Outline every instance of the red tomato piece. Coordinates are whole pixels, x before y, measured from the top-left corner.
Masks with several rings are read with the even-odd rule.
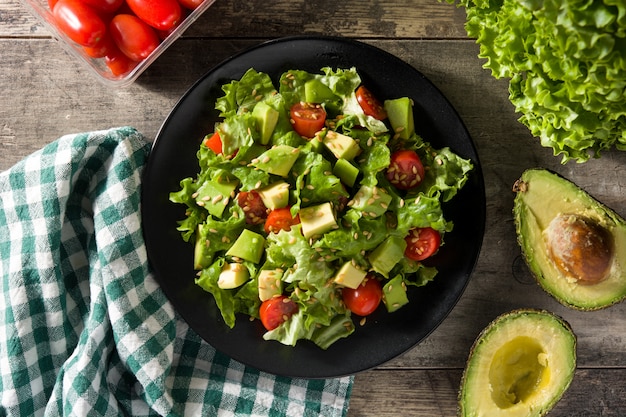
[[[112,38],[121,51],[131,59],[138,62],[149,56],[158,46],[160,41],[154,29],[137,17],[133,15],[123,14],[118,14],[112,19],[109,27]]]
[[[292,218],[291,212],[289,206],[284,208],[278,208],[273,210],[269,213],[265,222],[264,230],[267,234],[272,233],[277,233],[281,230],[289,231],[293,225],[300,223],[299,214]]]
[[[53,11],[53,15],[55,22],[59,29],[75,42],[83,46],[92,47],[97,45],[106,34],[106,25],[96,11],[86,4],[78,0],[59,0],[55,5]]]
[[[167,31],[177,26],[182,21],[182,10],[177,0],[125,0],[132,11],[144,22],[157,29]]]
[[[185,8],[190,10],[194,10],[200,6],[204,1],[205,0],[178,0],[181,5]]]
[[[387,118],[387,114],[382,104],[364,85],[358,87],[356,91],[356,97],[358,102],[362,109],[365,114],[374,118],[378,120],[383,120]]]
[[[276,328],[294,314],[298,312],[298,306],[294,301],[283,295],[281,295],[265,301],[261,304],[259,311],[261,322],[268,331]]]
[[[395,152],[391,155],[390,164],[386,172],[386,176],[392,185],[399,189],[406,190],[417,187],[423,180],[425,175],[425,170],[420,158],[417,153],[411,150],[401,150]]]
[[[441,242],[441,236],[438,231],[430,227],[424,228],[413,228],[405,238],[407,245],[405,252],[405,256],[415,261],[421,261],[435,254],[440,246]]]
[[[223,153],[222,148],[223,144],[220,136],[218,132],[216,132],[208,138],[208,135],[204,142],[204,145],[209,148],[216,154],[218,155]]]
[[[110,14],[116,12],[119,8],[124,2],[124,0],[80,0],[82,1],[90,6],[95,10],[103,13]]]
[[[318,104],[300,102],[293,105],[290,110],[290,121],[295,131],[300,135],[309,138],[313,137],[315,133],[321,130],[324,126],[326,118],[326,113],[322,106]]]
[[[126,74],[132,70],[137,64],[137,62],[132,60],[128,57],[115,46],[114,50],[109,52],[105,57],[105,62],[107,66],[114,76],[120,76]]]
[[[382,288],[380,283],[373,275],[368,274],[361,284],[356,289],[348,288],[349,287],[342,288],[342,299],[348,309],[355,314],[362,316],[367,316],[374,312],[378,307],[382,298]]]
[[[237,199],[238,204],[244,211],[246,218],[246,222],[249,224],[260,224],[264,222],[268,215],[266,206],[257,191],[252,190],[248,192],[242,191],[238,194]]]

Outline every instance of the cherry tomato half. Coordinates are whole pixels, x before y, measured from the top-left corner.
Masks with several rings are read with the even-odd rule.
[[[218,132],[216,132],[212,135],[207,137],[204,142],[204,145],[209,148],[216,154],[218,155],[223,153],[222,149],[223,145],[221,139],[221,138]]]
[[[441,237],[439,232],[430,227],[424,228],[413,228],[405,238],[407,245],[405,252],[405,256],[415,261],[421,261],[435,254],[441,243]]]
[[[237,199],[238,204],[244,211],[246,219],[246,223],[255,225],[263,223],[268,216],[267,209],[261,197],[257,191],[253,190],[248,192],[242,191],[238,194]]]
[[[177,26],[182,21],[182,10],[177,0],[125,0],[130,8],[138,17],[151,26],[159,30],[163,30],[167,31]]]
[[[109,27],[112,38],[121,51],[131,59],[138,62],[149,56],[152,51],[158,47],[160,41],[156,33],[153,28],[149,26],[136,16],[127,14],[117,14],[111,21]]]
[[[289,207],[282,208],[278,208],[271,211],[268,215],[265,224],[264,229],[266,233],[277,233],[281,230],[289,231],[293,225],[300,223],[299,214],[292,218],[291,212]]]
[[[382,298],[382,288],[380,282],[373,276],[368,274],[361,284],[355,289],[346,287],[342,289],[342,298],[347,308],[352,312],[360,316],[366,316],[374,312],[378,307]]]
[[[298,312],[298,306],[294,301],[283,295],[281,295],[265,301],[261,304],[259,311],[260,318],[263,325],[268,331],[272,330],[276,328],[294,314]]]
[[[58,0],[54,6],[53,11],[53,16],[57,27],[75,42],[83,46],[92,47],[97,45],[106,34],[106,26],[104,22],[96,12],[96,11],[84,3],[78,0]]]
[[[378,120],[383,120],[387,118],[387,114],[382,104],[365,86],[362,85],[356,89],[356,97],[358,102],[362,109],[365,114],[374,118]]]
[[[402,150],[394,152],[391,156],[390,163],[385,175],[392,185],[399,189],[406,190],[417,187],[424,180],[425,171],[424,167],[417,153],[411,150]]]
[[[326,118],[326,113],[322,106],[318,104],[300,102],[293,105],[290,110],[290,116],[292,125],[295,131],[300,135],[309,138],[313,137],[315,133],[321,130],[324,126]]]

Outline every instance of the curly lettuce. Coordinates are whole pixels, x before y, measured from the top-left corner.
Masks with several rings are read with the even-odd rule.
[[[510,100],[521,115],[519,119],[541,143],[543,147],[552,148],[555,156],[561,155],[563,164],[571,160],[586,162],[591,156],[598,158],[603,150],[611,149],[626,150],[626,3],[622,0],[460,0],[457,5],[465,7],[467,18],[465,27],[469,36],[475,38],[480,47],[479,57],[486,60],[484,68],[489,69],[495,78],[509,78]]]

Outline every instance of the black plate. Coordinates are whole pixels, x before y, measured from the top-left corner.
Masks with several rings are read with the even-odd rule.
[[[485,222],[485,197],[483,177],[474,145],[463,123],[452,106],[436,87],[419,72],[399,59],[379,49],[355,41],[324,37],[297,37],[281,39],[262,44],[225,61],[207,73],[182,97],[160,129],[145,171],[142,202],[143,227],[150,262],[157,280],[180,315],[199,335],[218,350],[247,365],[275,374],[294,377],[321,378],[348,375],[377,366],[407,351],[428,336],[442,321],[458,301],[471,275],[481,247]],[[467,184],[452,201],[444,206],[445,216],[456,224],[453,232],[446,234],[446,243],[432,262],[441,271],[435,280],[424,287],[409,289],[410,303],[391,315],[381,307],[349,337],[338,341],[325,351],[307,341],[299,341],[296,347],[283,346],[279,342],[262,340],[263,329],[259,321],[250,322],[248,317],[240,316],[234,328],[230,329],[224,324],[211,295],[194,284],[195,272],[192,268],[193,249],[191,244],[183,242],[176,229],[177,221],[184,217],[184,207],[168,202],[169,192],[179,190],[179,180],[198,173],[196,153],[202,138],[213,129],[219,113],[213,109],[216,99],[222,95],[221,86],[234,79],[238,79],[251,67],[269,74],[276,84],[279,74],[291,69],[300,69],[318,73],[323,66],[338,68],[356,67],[365,84],[381,99],[409,96],[414,100],[417,132],[436,147],[448,146],[458,154],[473,161],[475,167]]]

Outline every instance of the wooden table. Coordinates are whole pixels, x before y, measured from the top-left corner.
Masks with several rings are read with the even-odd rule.
[[[151,139],[178,98],[212,66],[242,49],[272,38],[301,34],[329,34],[358,39],[393,53],[424,73],[450,100],[464,120],[478,150],[486,183],[487,209],[486,235],[475,272],[462,298],[443,324],[418,346],[397,359],[356,376],[348,416],[451,416],[456,414],[456,398],[462,372],[471,345],[480,330],[497,315],[521,307],[545,308],[568,319],[578,337],[578,367],[573,384],[549,416],[626,416],[626,302],[599,312],[576,312],[558,304],[534,284],[520,257],[512,220],[513,184],[524,169],[537,166],[551,168],[572,180],[626,217],[623,196],[626,190],[626,152],[605,152],[600,160],[563,165],[520,124],[508,99],[507,80],[494,80],[477,57],[478,47],[464,32],[465,10],[434,0],[403,0],[392,2],[278,0],[274,2],[219,0],[128,89],[115,90],[102,86],[93,76],[77,64],[16,0],[0,0],[0,167],[1,171],[63,134],[131,124]]]

